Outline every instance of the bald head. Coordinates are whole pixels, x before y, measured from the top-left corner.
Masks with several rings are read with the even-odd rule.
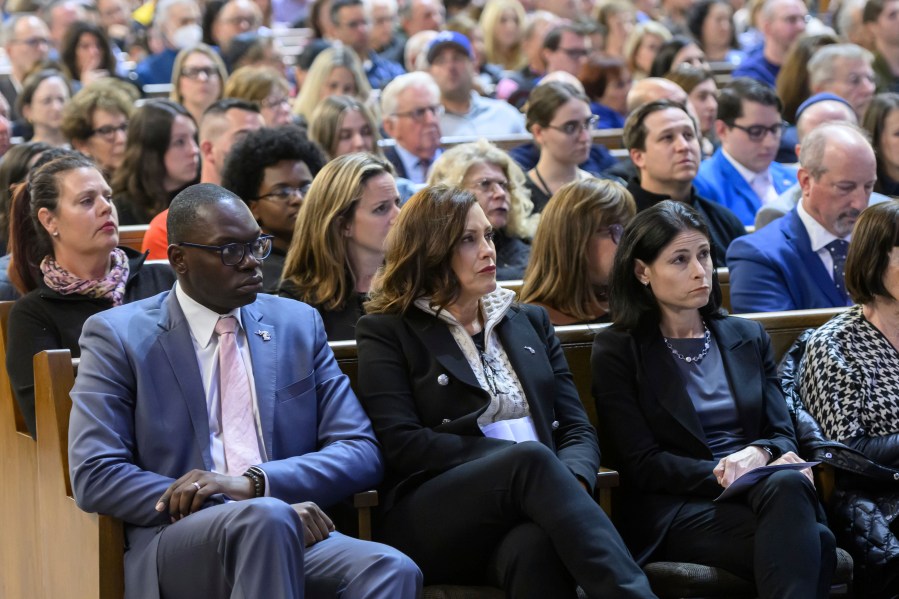
[[[555,71],[545,75],[539,82],[537,86],[552,82],[566,83],[573,86],[583,94],[585,90],[583,84],[576,76],[566,71]]]
[[[832,100],[824,100],[811,105],[802,112],[797,122],[797,134],[800,145],[808,134],[822,124],[836,122],[848,123],[858,125],[857,116],[853,110],[843,102]]]
[[[656,77],[648,77],[634,83],[627,97],[627,110],[629,114],[638,107],[649,102],[661,100],[668,100],[686,105],[688,101],[688,97],[685,91],[677,84],[670,80]]]

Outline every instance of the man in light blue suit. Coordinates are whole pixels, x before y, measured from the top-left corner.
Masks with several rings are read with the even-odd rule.
[[[356,540],[337,533],[324,508],[379,483],[384,469],[371,426],[328,346],[320,317],[314,309],[299,302],[263,295],[260,265],[272,246],[241,199],[216,185],[202,184],[186,189],[174,199],[168,215],[169,257],[179,280],[173,291],[98,314],[86,322],[81,339],[82,357],[73,392],[69,452],[74,495],[82,509],[116,516],[126,523],[125,577],[127,598],[272,597],[417,597],[421,587],[421,572],[404,554],[383,545]]]
[[[772,88],[757,81],[744,78],[734,80],[720,91],[716,132],[722,144],[710,158],[702,163],[694,183],[698,193],[729,208],[746,225],[752,225],[757,211],[763,205],[775,201],[778,195],[796,183],[796,168],[774,162],[783,132],[782,103]]]
[[[828,123],[820,126],[807,136],[801,148],[799,178],[802,194],[799,204],[784,216],[755,233],[734,240],[727,252],[727,264],[730,270],[731,302],[734,313],[778,311],[845,306],[851,303],[845,288],[844,273],[845,260],[853,226],[859,215],[868,205],[876,178],[876,162],[873,150],[862,131],[853,125],[845,123]]]

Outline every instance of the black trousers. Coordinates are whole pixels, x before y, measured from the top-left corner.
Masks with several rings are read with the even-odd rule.
[[[814,487],[800,471],[778,471],[754,486],[743,498],[719,503],[703,500],[690,501],[682,507],[669,530],[659,559],[704,564],[723,568],[747,580],[755,580],[759,597],[775,599],[828,598],[836,561],[834,536],[824,523]]]
[[[589,597],[616,598],[654,597],[642,570],[636,565],[613,525],[578,480],[550,449],[537,442],[524,442],[444,472],[406,495],[385,515],[382,539],[412,557],[423,571],[426,584],[489,584],[503,588],[511,598],[575,597],[575,586],[580,585]]]

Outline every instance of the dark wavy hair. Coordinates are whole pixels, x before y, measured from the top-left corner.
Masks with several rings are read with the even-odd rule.
[[[98,68],[106,70],[111,76],[116,74],[116,61],[111,48],[110,40],[102,28],[95,24],[87,21],[75,21],[65,34],[60,52],[60,62],[71,81],[80,81],[80,71],[77,64],[76,52],[78,44],[84,35],[93,35],[97,40],[103,56]]]
[[[696,231],[711,240],[708,228],[699,213],[684,203],[671,200],[665,200],[639,213],[627,226],[618,247],[610,279],[610,309],[615,327],[627,330],[650,324],[659,324],[661,312],[657,301],[650,286],[645,286],[636,278],[635,269],[637,259],[649,265],[654,262],[665,247],[669,245],[681,232]],[[720,316],[719,308],[722,297],[717,275],[713,270],[712,287],[708,303],[698,310],[706,318]]]
[[[704,41],[702,37],[702,31],[704,23],[712,7],[717,4],[725,5],[733,11],[731,4],[725,0],[701,0],[694,4],[687,14],[687,28],[700,47],[704,49]],[[731,34],[730,47],[737,48],[736,29],[733,25],[733,13],[731,16]]]
[[[890,254],[895,247],[899,246],[899,202],[890,201],[874,205],[864,210],[855,225],[845,264],[845,281],[846,287],[853,301],[858,304],[872,303],[876,297],[895,300],[884,284],[884,276],[889,268]]]
[[[406,313],[416,299],[427,296],[434,308],[441,310],[454,303],[461,293],[460,283],[452,268],[452,260],[456,246],[462,236],[470,208],[478,202],[471,192],[445,185],[436,185],[425,188],[413,195],[400,212],[388,236],[385,263],[373,282],[369,301],[365,305],[366,313]]]
[[[30,162],[36,156],[52,148],[49,144],[42,142],[26,142],[11,147],[0,162],[0,234],[4,242],[3,247],[6,248],[6,242],[9,237],[9,229],[12,189],[17,184],[25,180],[31,168]]]
[[[690,45],[695,45],[700,46],[698,42],[686,36],[676,36],[669,40],[663,43],[654,59],[649,73],[650,77],[662,77],[671,70],[676,55],[684,48]]]
[[[264,128],[251,132],[232,147],[226,158],[222,176],[222,186],[231,191],[248,203],[256,199],[264,176],[265,168],[273,166],[282,161],[287,160],[303,162],[309,169],[314,179],[326,162],[325,156],[316,144],[310,141],[298,127],[286,126],[276,128]]]

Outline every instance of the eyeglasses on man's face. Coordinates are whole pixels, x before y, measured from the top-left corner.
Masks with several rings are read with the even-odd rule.
[[[592,115],[583,121],[579,121],[575,120],[566,122],[559,126],[553,125],[548,125],[548,128],[559,131],[569,136],[573,136],[583,131],[589,131],[593,129],[600,118],[596,115]]]
[[[729,127],[741,130],[747,134],[748,138],[752,141],[762,141],[766,135],[770,133],[774,137],[779,138],[788,124],[784,120],[783,122],[770,126],[759,125],[743,126],[734,123],[728,125]]]
[[[221,245],[208,245],[185,242],[181,242],[177,244],[178,246],[196,248],[219,252],[222,263],[226,266],[235,266],[242,263],[248,251],[257,262],[265,259],[271,254],[273,235],[261,235],[257,239],[247,242],[234,242]]]
[[[256,200],[269,199],[281,202],[290,202],[294,197],[305,198],[312,184],[307,182],[298,187],[286,186],[277,188],[265,194],[263,194],[255,198]]]
[[[394,116],[401,117],[410,118],[415,121],[420,122],[424,121],[428,114],[432,114],[436,118],[440,118],[444,113],[444,106],[440,104],[422,107],[407,111],[394,113]]]

